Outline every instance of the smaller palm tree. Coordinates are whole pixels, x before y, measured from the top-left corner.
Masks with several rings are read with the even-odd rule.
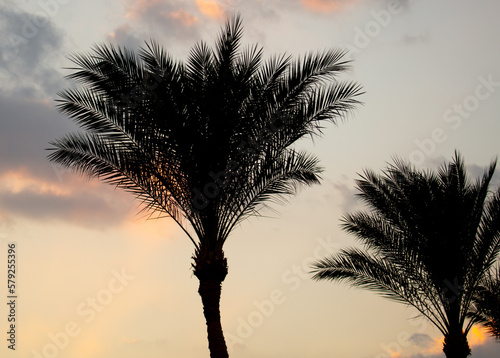
[[[485,327],[490,334],[500,341],[500,264],[495,269],[486,276],[479,287],[474,297],[474,303],[471,311],[469,314],[469,318],[474,318]]]
[[[495,161],[482,177],[473,182],[467,177],[465,167],[458,153],[450,164],[441,167],[437,173],[416,171],[411,165],[399,160],[380,176],[368,170],[357,182],[361,197],[372,210],[343,217],[343,229],[357,237],[365,246],[366,250],[355,248],[344,249],[338,254],[314,263],[315,280],[347,281],[354,286],[372,290],[398,302],[415,307],[420,313],[437,327],[444,336],[443,350],[447,358],[465,358],[471,353],[466,336],[479,317],[468,317],[474,296],[478,292],[480,283],[486,276],[495,261],[500,249],[500,188],[491,194],[488,189],[495,170]]]

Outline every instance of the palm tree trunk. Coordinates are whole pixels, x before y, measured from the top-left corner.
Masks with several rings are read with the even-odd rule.
[[[222,329],[220,311],[220,305],[221,287],[222,281],[212,279],[202,278],[201,277],[198,291],[202,299],[204,315],[206,320],[210,355],[211,358],[228,358],[228,352]]]
[[[443,350],[447,358],[465,358],[471,354],[470,348],[468,344],[467,336],[461,328],[452,330],[444,337]]]

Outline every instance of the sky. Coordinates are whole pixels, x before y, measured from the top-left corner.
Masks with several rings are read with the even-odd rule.
[[[262,45],[266,56],[283,53],[297,57],[313,51],[335,48],[346,48],[353,67],[344,77],[364,86],[363,104],[337,125],[327,125],[322,136],[298,144],[316,154],[325,168],[321,185],[305,188],[287,203],[239,225],[225,246],[230,271],[223,285],[221,302],[222,322],[231,358],[301,357],[388,358],[442,358],[442,336],[413,309],[346,285],[312,281],[308,272],[313,261],[357,243],[339,228],[341,215],[363,207],[356,199],[354,181],[365,168],[380,172],[397,155],[421,169],[436,169],[459,149],[472,176],[477,176],[500,152],[500,46],[499,1],[431,0],[197,0],[193,1],[135,0],[2,0],[0,4],[0,133],[0,276],[2,301],[8,302],[6,264],[8,244],[16,244],[16,351],[8,350],[5,338],[0,347],[1,357],[54,358],[208,357],[206,328],[197,291],[198,282],[190,269],[193,246],[178,226],[167,218],[148,221],[134,197],[110,186],[78,176],[50,163],[46,158],[49,142],[75,129],[73,123],[55,110],[56,93],[72,85],[63,77],[71,72],[67,55],[89,51],[95,43],[111,43],[137,49],[150,39],[155,39],[177,59],[183,60],[199,39],[212,45],[228,14],[241,13],[245,26],[244,43]],[[500,345],[476,327],[468,334],[474,358],[498,358]],[[0,326],[3,333],[9,331],[9,305],[0,305]]]

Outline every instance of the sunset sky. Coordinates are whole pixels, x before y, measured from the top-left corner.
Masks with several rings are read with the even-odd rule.
[[[209,357],[205,325],[196,277],[191,272],[192,243],[169,218],[150,220],[131,195],[95,180],[86,180],[47,161],[49,142],[77,128],[54,109],[57,92],[72,85],[63,78],[70,73],[68,54],[89,51],[95,43],[109,42],[137,49],[150,39],[156,39],[176,58],[183,61],[194,43],[202,39],[212,45],[227,15],[240,12],[245,26],[244,43],[263,45],[266,56],[283,53],[300,56],[309,52],[339,47],[347,49],[354,64],[344,78],[359,82],[365,89],[361,106],[337,126],[328,125],[321,137],[298,143],[318,155],[324,168],[322,184],[302,190],[286,204],[245,222],[232,233],[225,249],[230,271],[223,285],[221,307],[223,328],[232,358],[325,358],[441,358],[442,336],[412,309],[346,285],[312,281],[308,272],[312,262],[356,242],[338,227],[342,214],[363,208],[355,199],[354,181],[365,167],[379,172],[397,155],[422,168],[434,168],[451,159],[456,148],[462,153],[471,175],[477,176],[500,152],[500,21],[500,2],[491,0],[191,0],[2,0],[0,4],[0,227],[0,301],[7,300],[6,277],[7,243],[17,243],[17,349],[13,353],[2,338],[0,356],[30,358],[122,358]],[[469,336],[474,358],[498,358],[500,344],[475,327]],[[8,305],[0,305],[0,331],[8,332]]]

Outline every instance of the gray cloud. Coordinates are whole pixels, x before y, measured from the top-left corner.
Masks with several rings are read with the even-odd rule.
[[[416,354],[408,356],[403,356],[400,358],[445,358],[445,357],[444,353],[435,355],[428,355],[422,354],[418,353],[420,354]],[[494,357],[489,357],[492,358]]]
[[[433,343],[433,339],[428,335],[427,334],[415,333],[407,340],[419,348],[427,348]]]
[[[16,97],[7,97],[5,93],[0,96],[0,228],[14,225],[18,217],[44,221],[57,220],[67,221],[93,228],[100,228],[121,223],[136,209],[137,205],[129,195],[118,191],[110,193],[101,187],[91,186],[76,180],[74,175],[54,165],[47,160],[49,142],[69,132],[74,131],[76,127],[68,119],[57,113],[52,101],[39,101]],[[19,191],[6,188],[3,180],[9,171],[20,176],[20,181],[28,180],[29,184]],[[62,196],[50,191],[39,190],[43,186],[65,189],[69,194]]]
[[[62,50],[65,35],[53,24],[50,17],[36,16],[18,7],[1,4],[0,9],[0,31],[6,35],[0,38],[0,80],[2,84],[0,91],[0,180],[9,172],[20,175],[20,181],[27,179],[31,183],[19,191],[7,188],[0,181],[0,226],[13,225],[18,217],[47,221],[58,220],[71,222],[90,227],[101,227],[118,224],[137,211],[137,203],[131,196],[120,191],[110,193],[101,187],[82,184],[71,174],[49,162],[47,158],[49,142],[77,129],[75,125],[56,111],[54,100],[58,91],[68,86],[57,69],[57,61],[63,59]],[[164,14],[175,10],[175,3],[169,2],[149,9],[138,21],[143,23],[150,22],[156,27],[176,39],[187,36],[197,30],[186,30],[182,17],[165,17]],[[115,32],[115,40],[134,48],[139,42],[136,32],[124,25]],[[66,194],[40,190],[42,185],[65,189]],[[140,36],[145,39],[150,37]]]
[[[60,57],[59,51],[62,45],[64,36],[62,32],[54,26],[50,19],[40,14],[36,15],[19,9],[13,9],[0,5],[0,32],[5,35],[0,38],[0,77],[3,85],[1,90],[5,95],[28,98],[43,98],[52,97],[61,86],[63,82],[61,74],[54,68],[54,64]]]
[[[49,142],[77,127],[57,113],[52,102],[40,102],[16,97],[12,98],[0,95],[0,174],[11,169],[27,168],[38,176],[50,180],[57,180],[56,173],[46,158],[48,152],[44,149],[49,147]]]
[[[28,188],[19,192],[15,193],[4,191],[0,191],[0,211],[3,212],[7,220],[11,217],[22,217],[37,220],[47,221],[58,220],[72,222],[84,226],[92,228],[104,228],[119,224],[137,207],[129,196],[118,193],[113,193],[114,195],[103,195],[102,190],[91,190],[81,186],[80,188],[74,188],[69,196],[60,196],[49,193],[41,193],[35,190]]]
[[[135,210],[137,205],[130,196],[119,191],[110,193],[101,187],[88,186],[80,180],[76,181],[75,176],[49,162],[46,157],[48,153],[49,142],[75,129],[71,122],[57,113],[52,102],[48,103],[19,98],[8,98],[0,94],[0,226],[15,222],[16,216],[37,220],[60,220],[73,222],[84,226],[100,228],[109,225],[117,225]],[[3,189],[2,176],[9,172],[21,173],[21,181],[25,179],[34,181],[20,191]],[[36,187],[44,185],[64,189],[71,194],[61,196],[49,191],[41,191]]]
[[[127,4],[127,20],[126,24],[119,25],[113,32],[107,36],[106,41],[133,49],[136,49],[151,39],[155,39],[161,44],[166,47],[185,42],[189,42],[189,45],[199,39],[202,28],[206,23],[203,18],[199,16],[199,12],[194,2],[190,4],[181,1],[153,2],[146,4],[142,3],[138,7],[138,2],[130,1]]]
[[[431,40],[431,35],[427,32],[423,33],[417,34],[406,34],[400,42],[404,45],[411,45],[427,43]]]
[[[488,166],[481,166],[474,164],[470,165],[466,165],[466,169],[471,179],[474,180],[483,176],[485,171],[490,167]],[[500,165],[497,164],[497,168],[493,176],[490,184],[490,188],[492,189],[496,189],[500,184]]]
[[[113,35],[107,35],[106,42],[110,43],[130,49],[135,50],[143,46],[146,39],[141,39],[136,36],[133,31],[129,25],[122,25],[114,30]]]
[[[405,10],[411,10],[412,4],[411,4],[413,0],[379,0],[379,2],[383,3],[385,7],[392,6],[396,5],[394,4],[399,4],[399,6]],[[369,1],[366,1],[366,3],[369,3]]]
[[[344,175],[338,180],[334,182],[330,180],[325,181],[325,185],[328,185],[332,190],[325,195],[324,200],[336,202],[345,214],[352,213],[362,210],[367,210],[367,206],[359,199],[358,195],[360,192],[357,188],[354,179],[359,179],[359,175],[351,179]],[[475,180],[482,177],[485,171],[490,166],[482,166],[475,164],[466,164],[466,171],[471,181]],[[440,156],[433,158],[428,158],[424,164],[426,168],[435,172],[442,166],[444,162],[449,163],[451,159]],[[490,190],[496,190],[500,185],[500,162],[490,184]],[[463,158],[465,163],[467,163],[467,158]],[[375,173],[381,175],[381,171]]]
[[[462,158],[465,164],[466,171],[469,178],[472,181],[482,178],[485,172],[489,168],[489,164],[485,165],[469,164],[467,160],[467,157],[462,154]],[[431,158],[427,158],[423,165],[433,171],[434,171],[443,166],[444,162],[448,164],[452,159],[451,157],[445,157],[441,155]],[[490,190],[496,189],[500,184],[500,161],[497,165],[496,170],[492,178],[490,185]]]
[[[359,194],[359,190],[357,189],[354,181],[344,176],[343,176],[341,181],[336,182],[331,184],[335,192],[334,196],[339,204],[342,210],[345,214],[352,213],[359,210],[362,210],[364,207],[362,203],[356,195]]]

